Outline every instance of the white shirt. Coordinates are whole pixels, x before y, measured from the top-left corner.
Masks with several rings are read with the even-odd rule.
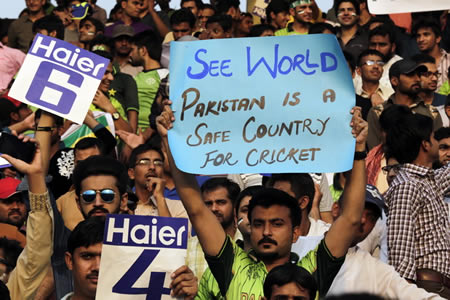
[[[315,248],[324,237],[324,233],[328,231],[331,226],[331,224],[326,223],[321,220],[315,220],[309,216],[310,224],[311,222],[310,228],[306,236],[300,236],[296,242],[292,246],[291,251],[297,254],[300,258],[304,257],[307,253]]]
[[[367,252],[360,249],[356,246],[349,249],[346,256],[345,261],[335,278],[329,290],[327,295],[336,295],[344,293],[369,293],[392,299],[412,300],[425,299],[445,299],[435,294],[429,293],[413,284],[409,283],[396,272],[394,268],[373,257]]]

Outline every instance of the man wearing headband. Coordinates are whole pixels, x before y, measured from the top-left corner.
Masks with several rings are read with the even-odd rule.
[[[277,36],[293,35],[304,34],[308,34],[309,28],[311,23],[313,19],[313,10],[314,0],[291,0],[289,11],[294,20],[292,23],[288,23],[287,27],[279,30],[274,34]]]

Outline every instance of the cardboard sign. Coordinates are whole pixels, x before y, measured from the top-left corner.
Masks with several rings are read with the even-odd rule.
[[[368,9],[371,14],[388,14],[397,13],[418,12],[429,11],[446,10],[450,9],[450,0],[436,0],[425,2],[421,0],[368,0]]]
[[[35,38],[15,81],[8,95],[18,100],[80,124],[82,123],[105,71],[109,64],[109,60],[77,47],[71,44],[51,37],[38,34]]]
[[[175,42],[171,44],[170,73],[170,93],[175,114],[174,128],[169,131],[169,143],[178,168],[186,172],[202,174],[307,172],[341,172],[351,168],[354,154],[354,139],[351,134],[350,122],[351,118],[350,110],[355,105],[355,95],[348,67],[335,36],[322,34],[317,35],[229,39],[189,42]]]
[[[145,216],[119,215],[108,215],[105,226],[105,230],[96,298],[100,300],[105,299],[109,300],[122,299],[149,299],[154,300],[171,299],[169,286],[171,282],[170,274],[181,266],[185,264],[188,232],[188,219]]]

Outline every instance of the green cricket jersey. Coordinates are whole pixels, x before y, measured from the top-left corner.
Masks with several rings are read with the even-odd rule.
[[[256,257],[254,252],[247,253],[228,237],[227,238],[221,251],[217,257],[206,257],[209,267],[202,276],[200,283],[196,300],[224,299],[233,300],[260,300],[264,296],[263,287],[264,281],[268,273],[265,264]],[[299,261],[298,256],[294,253],[291,254],[291,261],[304,268],[310,272],[315,278],[319,289],[318,291],[320,296],[324,296],[327,292],[344,261],[346,257],[337,258],[333,257],[327,248],[323,238],[318,246]]]

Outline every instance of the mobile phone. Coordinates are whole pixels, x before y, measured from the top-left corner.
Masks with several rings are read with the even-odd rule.
[[[35,144],[31,142],[24,142],[15,136],[11,134],[4,132],[0,132],[0,153],[7,154],[13,157],[29,163],[33,160],[34,154],[36,150]],[[5,167],[7,166],[2,166]]]

